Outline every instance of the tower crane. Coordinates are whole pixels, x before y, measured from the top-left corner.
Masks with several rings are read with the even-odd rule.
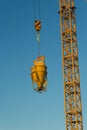
[[[60,28],[61,32],[62,50],[62,66],[63,72],[64,90],[64,104],[65,108],[66,126],[66,130],[83,130],[82,112],[81,96],[80,91],[80,76],[79,71],[78,54],[77,38],[76,35],[76,27],[75,10],[76,8],[74,4],[74,0],[59,0],[60,9],[59,14],[60,12]]]
[[[74,0],[59,0],[59,4],[60,8],[59,12],[60,16],[60,27],[61,33],[62,51],[62,67],[63,73],[64,91],[64,102],[65,112],[66,126],[66,130],[83,130],[83,126],[82,111],[81,95],[80,88],[80,76],[79,71],[78,54],[78,49],[76,31],[76,25],[75,10],[76,8],[74,4]],[[40,92],[46,89],[45,86],[45,85],[47,81],[47,68],[45,65],[44,61],[44,57],[39,57],[39,60],[38,59],[38,58],[34,61],[34,65],[31,70],[31,77],[33,82],[37,84],[36,90],[39,92]],[[39,33],[37,33],[39,36],[41,21],[37,20],[35,22],[35,30]]]

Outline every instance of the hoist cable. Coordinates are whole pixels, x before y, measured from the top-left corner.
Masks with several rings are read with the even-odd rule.
[[[38,3],[37,0],[33,0],[33,4],[34,16],[35,25],[35,29],[37,32],[37,36],[36,34],[38,45],[38,56],[40,56],[40,35],[41,23],[40,18],[41,20],[40,11],[40,0],[38,0]],[[38,11],[38,16],[36,16],[36,15]],[[38,5],[38,6],[37,7],[37,5]],[[40,19],[37,19],[38,18]]]
[[[38,58],[40,55],[40,39],[39,37],[38,46]],[[39,36],[40,38],[40,35]]]
[[[34,16],[34,22],[36,18],[35,9],[35,0],[33,0],[33,4]]]
[[[40,43],[38,43],[38,58],[40,55]]]
[[[39,1],[39,18],[41,21],[40,10],[40,0]]]
[[[37,1],[39,2],[37,3],[38,7],[37,5],[38,9],[36,7],[36,2],[34,2],[38,0],[35,0],[33,0],[33,4],[34,16],[34,20],[36,20],[37,18],[38,17],[39,18],[37,19],[41,19],[40,10],[40,0]],[[37,10],[38,10],[38,14],[37,15],[39,16],[37,16],[36,15]]]
[[[40,56],[40,34],[41,33],[37,32],[37,36],[38,48],[38,56]]]

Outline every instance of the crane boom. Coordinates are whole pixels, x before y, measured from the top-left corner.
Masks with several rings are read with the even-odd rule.
[[[61,32],[62,50],[62,62],[63,70],[64,88],[64,102],[65,110],[66,126],[66,130],[83,130],[82,112],[81,96],[80,91],[80,76],[79,71],[78,54],[77,38],[76,35],[76,26],[75,11],[74,0],[59,0],[60,4],[60,9],[59,14],[60,12],[60,26]]]

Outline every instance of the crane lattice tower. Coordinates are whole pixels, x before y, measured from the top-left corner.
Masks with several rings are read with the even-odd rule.
[[[80,76],[79,72],[78,55],[77,39],[76,34],[76,26],[75,11],[74,0],[59,0],[60,2],[60,12],[59,10],[60,16],[60,26],[61,32],[62,50],[62,60],[63,70],[64,88],[64,104],[65,108],[66,126],[66,130],[83,130],[82,113],[81,97],[80,90]]]

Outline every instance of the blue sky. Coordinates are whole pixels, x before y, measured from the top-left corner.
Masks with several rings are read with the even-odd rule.
[[[46,130],[65,130],[64,102],[63,101],[64,96],[63,92],[62,69],[61,45],[60,36],[60,25],[59,16],[57,13],[59,9],[58,0],[51,0],[50,2],[45,0],[43,1],[41,0],[41,18],[42,22],[41,39],[41,46],[40,44],[41,51],[41,55],[44,55],[46,58],[46,64],[48,68],[48,89],[46,93],[40,94],[34,92],[30,75],[30,69],[33,64],[33,60],[37,57],[37,49],[36,34],[33,26],[34,21],[34,17],[33,0],[1,0],[0,3],[0,130],[41,130],[39,129]],[[87,0],[76,0],[75,3],[77,8],[76,12],[77,28],[77,35],[79,51],[79,66],[80,70],[81,88],[81,93],[83,113],[83,118],[84,130],[87,130],[87,86],[86,88],[87,81],[86,76],[87,78],[87,57],[86,59],[87,51]]]

